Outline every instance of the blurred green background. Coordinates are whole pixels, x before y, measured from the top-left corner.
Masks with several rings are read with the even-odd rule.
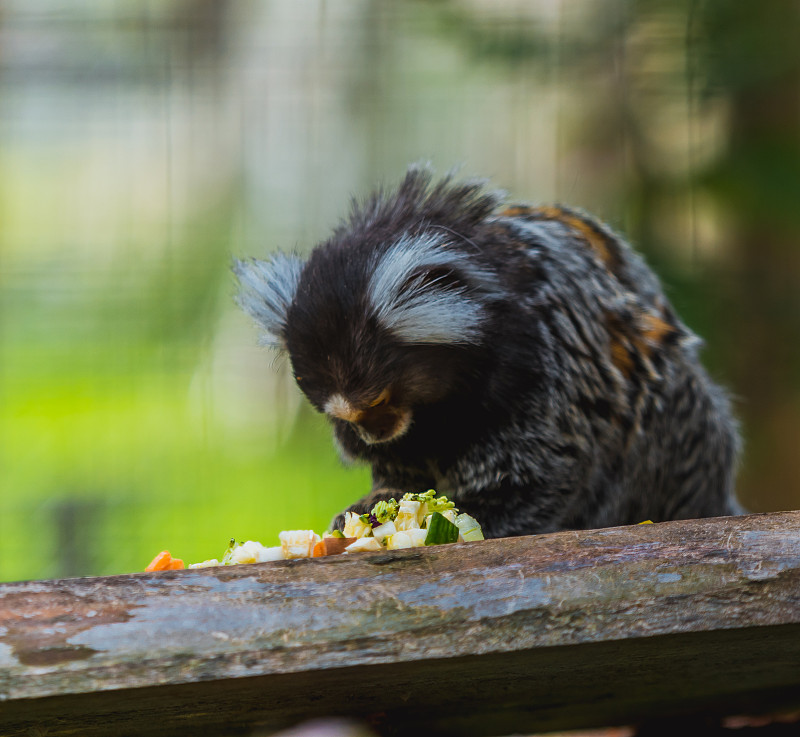
[[[140,571],[162,547],[191,562],[220,555],[230,536],[273,544],[281,528],[324,528],[332,515],[367,489],[368,472],[340,467],[323,421],[308,411],[288,379],[285,362],[257,344],[257,331],[234,305],[231,256],[262,256],[276,248],[307,250],[331,229],[354,195],[399,178],[408,162],[429,160],[442,172],[460,164],[465,175],[488,176],[517,200],[567,203],[591,210],[628,235],[655,266],[683,319],[706,339],[705,364],[732,392],[746,442],[739,484],[741,500],[754,511],[800,507],[800,24],[795,1],[459,0],[397,3],[389,0],[179,0],[95,2],[87,0],[7,0],[0,5],[0,580]]]

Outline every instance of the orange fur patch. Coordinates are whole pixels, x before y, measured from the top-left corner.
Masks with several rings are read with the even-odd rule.
[[[527,206],[512,206],[500,212],[499,215],[503,217],[520,217],[529,216],[535,212],[534,208]]]
[[[663,343],[665,337],[676,332],[676,328],[659,317],[650,313],[646,313],[641,317],[642,328],[642,337],[651,347]]]
[[[666,337],[676,332],[677,328],[655,314],[649,313],[642,313],[633,324],[623,324],[617,315],[606,314],[606,324],[609,336],[609,344],[611,363],[626,376],[630,376],[634,366],[634,354],[638,355],[642,360],[645,366],[649,366],[649,359],[657,348],[664,343]]]
[[[615,258],[607,246],[607,236],[601,232],[590,222],[574,214],[555,206],[546,206],[532,210],[530,214],[536,217],[547,220],[555,220],[561,222],[577,233],[596,254],[606,266],[611,266]]]
[[[512,206],[500,212],[499,215],[505,217],[525,217],[538,220],[552,220],[560,222],[575,232],[600,259],[607,268],[611,269],[615,264],[616,256],[608,246],[609,238],[590,221],[564,209],[556,206],[531,207],[527,206]]]
[[[629,351],[624,345],[612,336],[610,342],[611,359],[612,363],[621,373],[627,377],[631,374],[633,367],[633,360]]]

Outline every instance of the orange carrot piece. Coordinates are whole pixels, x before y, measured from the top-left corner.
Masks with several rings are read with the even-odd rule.
[[[321,557],[327,555],[326,551],[325,538],[316,543],[312,551],[312,557]]]
[[[149,565],[145,569],[146,572],[151,572],[167,570],[173,570],[185,568],[182,559],[173,559],[169,551],[165,550],[156,555]]]

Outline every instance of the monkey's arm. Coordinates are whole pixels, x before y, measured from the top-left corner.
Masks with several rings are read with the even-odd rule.
[[[332,520],[330,529],[337,529],[342,530],[344,526],[344,517],[347,512],[353,512],[360,514],[370,511],[378,501],[394,498],[399,500],[405,493],[411,492],[420,493],[434,487],[434,479],[416,469],[404,468],[386,464],[374,464],[373,469],[373,482],[371,491],[355,503],[344,510]]]

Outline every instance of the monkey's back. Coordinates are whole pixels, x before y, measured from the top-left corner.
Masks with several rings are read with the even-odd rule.
[[[497,309],[495,322],[489,329],[496,354],[494,384],[513,397],[508,423],[487,435],[478,454],[462,460],[441,483],[458,494],[488,482],[472,478],[479,454],[492,456],[491,468],[504,468],[511,489],[529,488],[538,500],[527,509],[523,499],[514,500],[519,512],[500,519],[491,535],[512,534],[520,524],[531,532],[729,514],[741,511],[732,495],[738,435],[725,393],[709,379],[696,354],[701,342],[676,316],[656,277],[636,252],[604,225],[582,213],[559,207],[510,207],[488,221],[476,242],[509,289],[509,299]],[[484,495],[474,495],[478,505],[497,506]]]

